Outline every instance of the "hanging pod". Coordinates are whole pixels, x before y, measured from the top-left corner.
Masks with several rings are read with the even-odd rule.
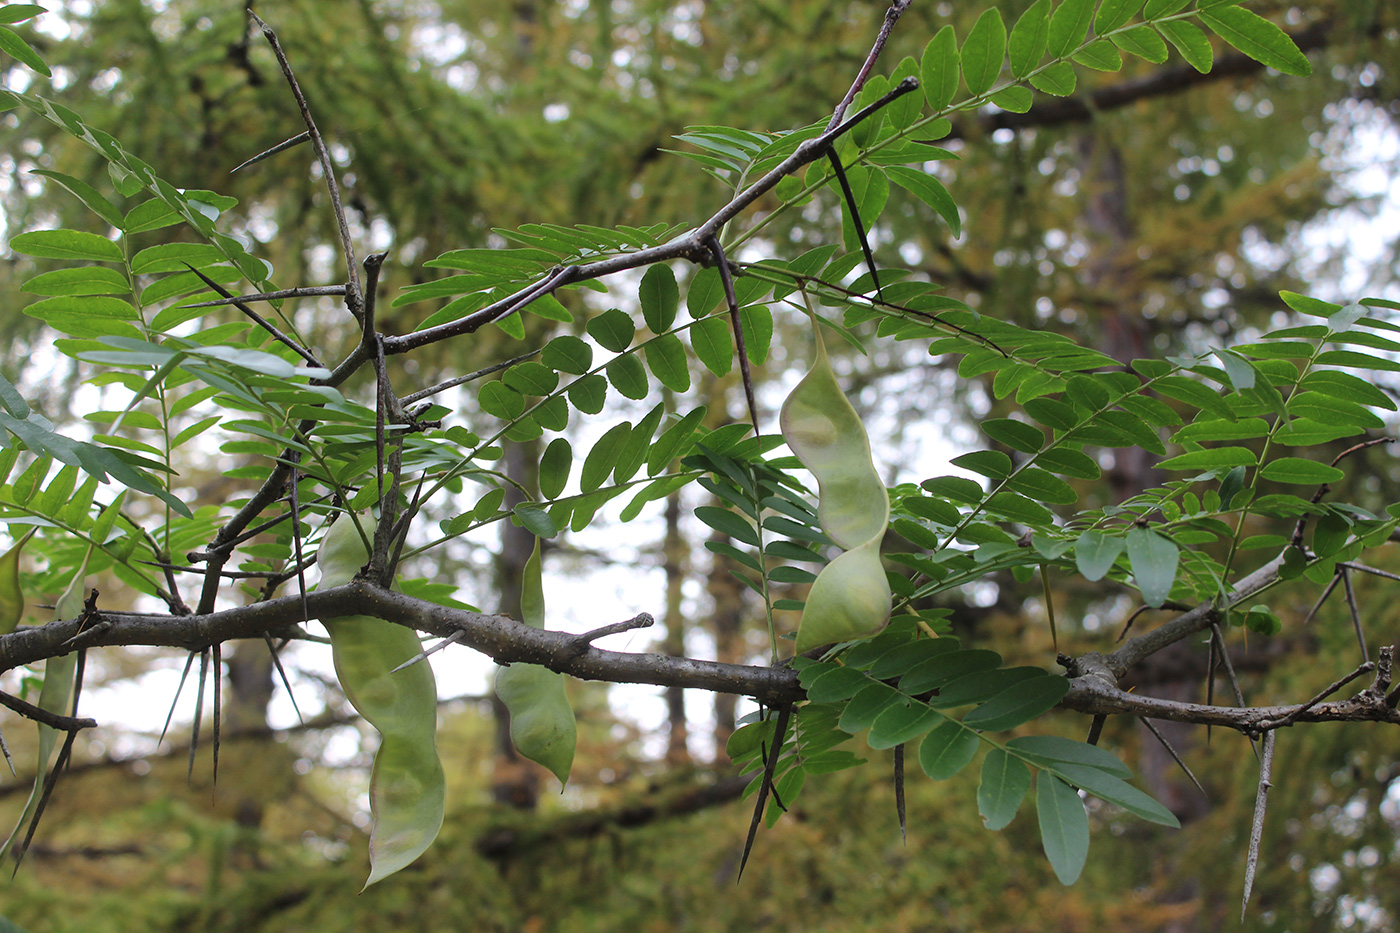
[[[434,841],[444,820],[445,776],[436,750],[437,692],[432,669],[425,660],[395,672],[395,668],[423,651],[418,634],[409,628],[368,616],[356,615],[323,620],[332,644],[336,674],[352,706],[382,735],[371,774],[370,799],[373,819],[369,847],[371,870],[366,887],[411,864]],[[373,536],[376,522],[370,515],[359,516],[365,539],[349,513],[327,529],[317,554],[322,589],[349,583],[370,557],[364,540]]]
[[[880,545],[889,520],[889,495],[874,466],[867,434],[858,416],[835,379],[817,322],[813,317],[816,351],[814,365],[786,399],[780,415],[781,430],[790,448],[819,482],[818,515],[824,532],[845,551],[820,571],[809,592],[797,633],[796,650],[799,654],[823,645],[867,637],[878,633],[888,623],[892,595],[880,558]]]
[[[66,716],[72,714],[71,704],[76,672],[77,652],[50,658],[44,662],[44,678],[37,705],[45,711]],[[51,726],[38,724],[38,748],[35,783],[15,828],[0,849],[0,859],[14,854],[14,847],[21,843],[41,799],[51,757],[60,733]],[[83,611],[84,605],[86,568],[92,552],[91,546],[67,588],[55,605],[54,621],[77,618]],[[15,577],[14,595],[22,611],[24,602]],[[28,539],[27,535],[11,549],[16,554]],[[0,561],[8,560],[8,553]]]
[[[522,756],[546,767],[563,783],[567,782],[576,748],[577,733],[575,716],[566,692],[563,675],[540,665],[524,663],[513,663],[498,670],[495,690],[510,714],[510,736],[515,747]],[[525,566],[522,583],[521,608],[524,623],[537,628],[544,628],[544,606],[540,544],[537,537],[533,551]]]

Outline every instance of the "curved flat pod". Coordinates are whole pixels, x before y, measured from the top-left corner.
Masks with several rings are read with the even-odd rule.
[[[809,593],[797,633],[796,650],[799,654],[822,645],[873,636],[887,625],[891,608],[891,592],[880,558],[880,547],[889,519],[889,495],[873,464],[868,438],[860,419],[836,381],[817,323],[813,320],[817,356],[812,367],[785,401],[780,419],[783,434],[793,452],[816,478],[819,486],[818,515],[825,533],[845,550],[819,573]]]
[[[433,843],[442,825],[445,805],[445,777],[436,749],[437,690],[432,669],[425,660],[393,673],[396,667],[421,653],[422,645],[417,633],[407,627],[366,616],[357,615],[323,620],[332,643],[336,673],[351,705],[382,735],[371,775],[370,800],[373,819],[369,847],[371,870],[366,887],[406,867]],[[317,554],[324,588],[349,583],[370,557],[364,540],[375,533],[373,518],[359,516],[364,539],[352,516],[344,515],[326,533]]]

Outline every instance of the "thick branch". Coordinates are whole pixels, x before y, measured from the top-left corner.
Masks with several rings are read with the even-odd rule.
[[[537,663],[581,679],[682,687],[750,696],[770,705],[801,700],[804,694],[793,671],[783,668],[753,667],[669,656],[608,651],[586,645],[574,634],[533,628],[507,617],[447,608],[359,581],[306,596],[306,609],[315,620],[355,614],[370,615],[443,637],[461,633],[459,641],[503,663],[522,662]],[[100,620],[111,624],[86,641],[85,647],[140,645],[174,647],[197,651],[221,641],[253,637],[303,621],[303,602],[295,595],[212,613],[186,616],[99,613]],[[0,672],[68,652],[63,645],[78,632],[79,620],[67,620],[0,636]]]

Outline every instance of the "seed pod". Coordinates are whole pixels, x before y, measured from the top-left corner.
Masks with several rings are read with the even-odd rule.
[[[510,714],[510,733],[513,744],[522,756],[546,767],[563,783],[567,782],[576,748],[577,731],[575,717],[567,695],[563,675],[540,665],[515,662],[497,672],[495,690]],[[525,623],[538,628],[544,628],[544,603],[539,539],[536,539],[534,550],[525,565],[522,584],[521,608]]]
[[[0,634],[7,634],[15,630],[24,613],[25,601],[19,578],[19,561],[23,547],[36,530],[31,527],[10,549],[0,556]]]
[[[879,549],[889,518],[888,493],[873,464],[868,438],[856,412],[836,381],[815,319],[816,357],[813,366],[785,401],[780,418],[781,430],[790,448],[817,480],[819,488],[818,516],[827,535],[846,551],[821,570],[811,588],[798,630],[795,650],[800,653],[822,645],[876,635],[888,622],[892,595],[880,560]]]
[[[444,817],[445,777],[436,749],[437,690],[431,667],[425,660],[390,674],[395,668],[422,652],[421,639],[410,628],[360,615],[323,620],[332,643],[336,673],[351,705],[382,735],[371,775],[370,797],[373,820],[369,847],[371,870],[366,887],[400,870],[419,856],[436,838]],[[326,532],[317,555],[322,588],[348,584],[370,556],[352,517],[346,514]],[[374,535],[374,521],[360,517],[366,537]]]
[[[44,664],[44,679],[37,705],[42,709],[60,715],[69,715],[76,670],[77,653],[72,653],[47,659]],[[46,779],[50,760],[60,732],[48,725],[38,724],[38,749],[35,780],[30,796],[13,832],[0,848],[0,860],[12,853],[13,847],[21,842],[36,811]],[[76,618],[83,612],[85,589],[85,572],[91,553],[91,548],[55,607],[54,616],[56,621]],[[28,536],[11,549],[17,552]]]

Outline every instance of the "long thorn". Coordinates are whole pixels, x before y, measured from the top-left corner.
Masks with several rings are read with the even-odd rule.
[[[1350,573],[1344,566],[1338,569],[1345,589],[1346,598],[1354,629],[1359,645],[1363,664],[1369,661],[1369,653],[1351,580]]]
[[[459,630],[444,638],[437,644],[420,652],[394,668],[388,673],[393,674],[425,660],[430,656],[461,640],[465,636],[465,632]]]
[[[907,833],[905,787],[905,747],[902,743],[894,747],[893,768],[893,774],[896,808],[902,843],[907,844]]]
[[[756,838],[756,834],[763,817],[767,796],[773,789],[773,777],[782,748],[792,708],[792,704],[784,704],[778,711],[775,725],[773,746],[764,755],[764,771],[744,847],[736,882],[742,879],[742,875]]]
[[[709,245],[717,261],[735,342],[745,394],[746,402],[756,437],[760,435],[759,422],[753,382],[739,308],[731,274],[725,254],[717,236],[710,236]]]
[[[212,787],[216,790],[217,784],[220,746],[222,709],[221,704],[221,675],[222,671],[221,644],[217,641],[211,646],[213,673],[213,725],[212,748]]]
[[[1168,752],[1173,759],[1202,794],[1208,796],[1207,792],[1181,756],[1167,739],[1149,719],[1142,717],[1140,721]]]
[[[172,700],[168,715],[158,740],[158,745],[163,742],[173,718],[176,706],[191,669],[196,653],[192,651],[187,655],[187,660],[178,685],[176,693]]]
[[[290,138],[256,155],[240,164],[231,170],[231,174],[281,152],[287,150],[310,140],[311,136],[309,132],[304,131],[296,136]]]
[[[1272,784],[1270,780],[1276,733],[1272,730],[1263,733],[1263,752],[1260,764],[1260,777],[1256,797],[1256,804],[1251,829],[1242,901],[1241,920],[1243,922],[1251,894],[1258,861],[1268,795]]]
[[[849,211],[861,250],[866,261],[878,298],[883,301],[883,295],[873,254],[869,244],[868,237],[863,221],[859,213],[859,208],[839,157],[833,149],[827,153]]]
[[[194,714],[190,742],[189,760],[187,776],[187,783],[191,785],[201,726],[205,686],[209,663],[209,648],[200,651],[200,666],[196,699],[196,709]]]
[[[273,660],[274,665],[296,713],[299,723],[305,726],[305,720],[299,708],[287,674],[282,664],[279,651],[276,647],[270,634],[264,632],[263,637]]]

